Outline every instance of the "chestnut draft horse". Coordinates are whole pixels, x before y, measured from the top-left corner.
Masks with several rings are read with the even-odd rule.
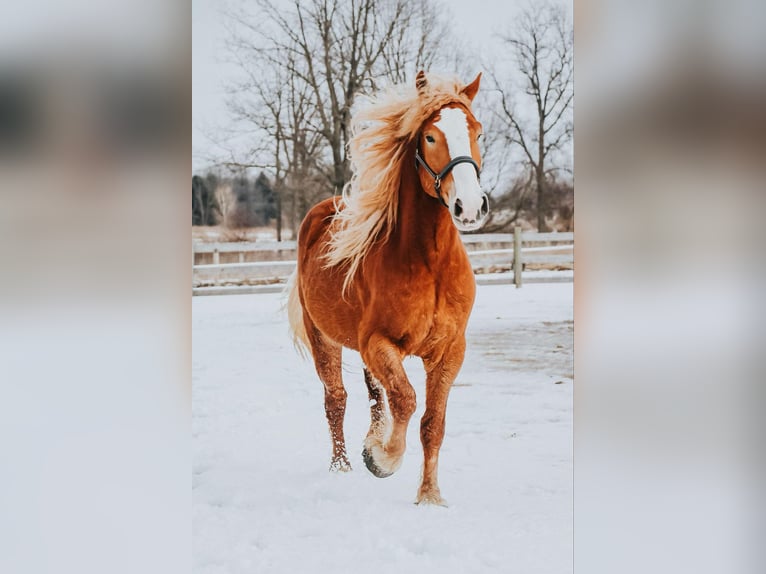
[[[371,423],[362,454],[366,467],[377,477],[391,476],[402,464],[408,423],[416,408],[416,397],[402,364],[404,356],[421,356],[427,373],[425,410],[420,429],[425,461],[416,503],[444,504],[437,482],[438,453],[443,440],[448,393],[464,359],[466,326],[475,298],[475,276],[457,230],[474,230],[481,226],[488,212],[488,200],[479,187],[481,126],[470,109],[479,87],[481,73],[468,85],[419,72],[413,87],[400,86],[382,95],[354,115],[349,149],[353,174],[340,202],[330,198],[312,208],[302,223],[298,238],[298,266],[291,282],[288,310],[295,342],[309,348],[324,387],[325,407],[333,445],[331,470],[351,470],[344,442],[343,424],[347,395],[342,381],[341,364],[342,346],[359,351],[365,366],[364,375],[371,404]],[[388,399],[390,415],[386,412],[384,393]]]

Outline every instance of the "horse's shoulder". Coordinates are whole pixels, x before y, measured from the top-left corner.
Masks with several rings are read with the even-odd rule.
[[[331,222],[333,217],[336,213],[339,200],[335,197],[330,197],[318,203],[311,208],[306,215],[300,227],[299,236],[299,243],[307,246],[313,244],[324,234]]]

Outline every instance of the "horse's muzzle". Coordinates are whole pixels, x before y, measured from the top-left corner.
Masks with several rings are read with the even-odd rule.
[[[463,202],[459,198],[455,200],[451,213],[456,226],[462,231],[474,230],[480,228],[483,224],[489,210],[488,196],[482,193],[482,202],[480,208],[473,213],[467,213],[463,206]]]

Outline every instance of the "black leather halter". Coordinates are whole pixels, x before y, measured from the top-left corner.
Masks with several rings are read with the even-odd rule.
[[[418,164],[424,167],[429,174],[434,178],[434,186],[439,200],[444,207],[449,207],[442,197],[441,190],[441,182],[452,170],[457,165],[461,163],[469,163],[476,169],[477,178],[480,178],[480,169],[476,161],[471,156],[458,156],[454,158],[438,173],[431,168],[422,157],[418,148],[415,153],[416,165],[417,170]]]

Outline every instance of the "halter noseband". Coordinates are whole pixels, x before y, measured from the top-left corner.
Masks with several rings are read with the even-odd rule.
[[[461,163],[469,163],[476,169],[477,178],[480,178],[480,169],[476,161],[471,156],[458,156],[454,158],[443,168],[441,172],[437,173],[427,164],[420,154],[418,146],[415,153],[416,167],[417,170],[419,164],[424,167],[429,174],[434,178],[434,186],[439,200],[444,207],[449,207],[442,197],[441,190],[441,182],[452,170],[455,166]]]

